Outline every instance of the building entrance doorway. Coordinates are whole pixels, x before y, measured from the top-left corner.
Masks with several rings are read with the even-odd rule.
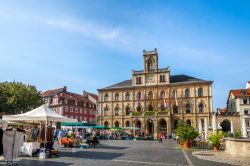
[[[154,134],[154,123],[152,119],[148,119],[147,124],[147,134],[152,135]]]

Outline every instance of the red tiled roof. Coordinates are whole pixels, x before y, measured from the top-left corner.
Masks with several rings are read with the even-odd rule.
[[[231,89],[230,94],[232,94],[236,97],[243,97],[250,96],[250,89],[235,89],[237,90],[232,90]]]
[[[91,93],[87,93],[92,97],[97,101],[98,101],[98,95]]]
[[[65,92],[67,93],[76,99],[80,101],[89,101],[87,97],[86,99],[83,95],[75,94],[77,93]]]
[[[226,113],[227,112],[227,108],[219,109],[221,108],[218,109],[219,113]]]
[[[42,97],[46,97],[51,96],[58,93],[64,89],[62,88],[57,88],[59,89],[48,90],[42,93]]]

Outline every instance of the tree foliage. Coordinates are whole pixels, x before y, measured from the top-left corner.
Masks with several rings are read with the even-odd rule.
[[[0,112],[3,112],[7,114],[16,114],[25,112],[35,108],[41,105],[43,102],[41,95],[41,92],[37,90],[35,86],[27,85],[20,82],[14,82],[16,81],[12,82],[0,82]]]

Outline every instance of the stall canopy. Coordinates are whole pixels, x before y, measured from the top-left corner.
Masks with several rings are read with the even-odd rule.
[[[140,130],[140,128],[134,127],[122,127],[123,130]]]
[[[92,128],[97,129],[111,129],[109,127],[103,126],[95,126]]]
[[[3,115],[2,119],[6,121],[44,121],[61,122],[75,122],[78,120],[74,119],[68,118],[61,115],[55,112],[44,104],[43,105],[35,109],[22,114],[12,115]]]
[[[92,127],[97,125],[92,123],[77,122],[63,122],[62,121],[61,126],[68,126],[72,127],[81,126],[85,126]]]

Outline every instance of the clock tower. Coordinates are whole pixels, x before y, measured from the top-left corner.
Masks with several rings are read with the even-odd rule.
[[[152,50],[154,51],[149,51],[143,50],[144,68],[144,70],[136,71],[133,70],[132,73],[132,85],[135,86],[144,86],[159,85],[168,84],[169,82],[170,75],[170,71],[168,67],[159,69],[158,66],[158,54],[157,49]]]
[[[143,50],[144,62],[144,69],[145,73],[149,73],[156,72],[158,69],[158,55],[156,47],[153,51],[149,51]]]

